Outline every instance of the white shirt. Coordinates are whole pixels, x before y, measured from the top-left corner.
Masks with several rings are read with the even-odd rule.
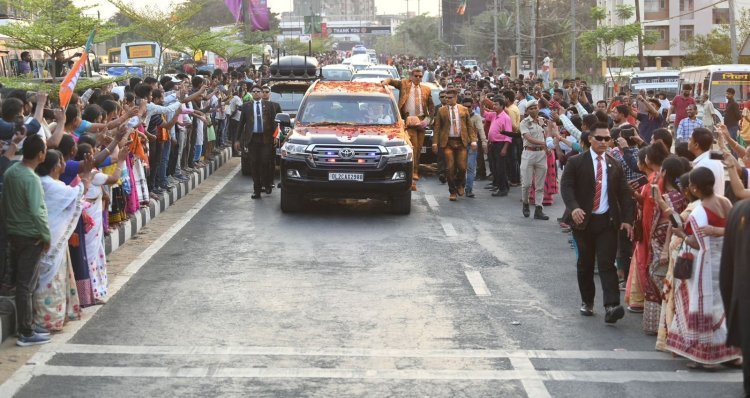
[[[602,214],[606,213],[609,209],[608,194],[608,183],[607,179],[608,173],[608,166],[606,156],[606,154],[602,154],[601,166],[602,168],[602,180],[601,193],[600,197],[599,206],[597,210],[592,212],[594,214]],[[594,171],[594,177],[596,182],[597,164],[600,161],[597,159],[598,155],[591,148],[590,151],[592,159],[592,163]]]
[[[725,174],[724,167],[721,161],[712,159],[710,159],[710,153],[708,150],[696,158],[693,162],[694,168],[703,167],[707,168],[713,172],[715,178],[714,189],[714,195],[725,196]]]
[[[241,112],[236,111],[242,107],[243,103],[242,99],[238,96],[234,95],[229,104],[229,114],[233,120],[238,121],[239,121],[241,116]]]

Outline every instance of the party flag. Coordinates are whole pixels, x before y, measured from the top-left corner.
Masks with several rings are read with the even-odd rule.
[[[59,100],[62,109],[65,109],[69,103],[76,86],[80,73],[83,69],[88,57],[88,54],[93,43],[96,30],[93,30],[90,34],[85,46],[82,54],[65,77],[60,87],[59,94]]]

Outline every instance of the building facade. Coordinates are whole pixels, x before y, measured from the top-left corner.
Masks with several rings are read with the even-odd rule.
[[[368,18],[367,19],[375,18],[376,10],[374,0],[293,0],[293,15],[298,16],[311,15],[315,14],[347,20]]]
[[[657,41],[652,45],[644,46],[644,55],[648,66],[656,66],[656,57],[661,57],[662,66],[669,67],[682,67],[681,59],[688,51],[690,42],[696,35],[707,35],[714,29],[729,23],[729,11],[726,1],[715,5],[716,0],[640,0],[641,21],[646,32],[651,32],[657,37]],[[619,20],[615,15],[615,10],[618,5],[634,5],[634,0],[598,0],[600,6],[605,8],[608,12],[608,18],[606,22],[612,26],[635,22],[634,18],[628,21]],[[615,49],[615,54],[619,56],[626,55],[637,55],[637,43],[629,43]]]

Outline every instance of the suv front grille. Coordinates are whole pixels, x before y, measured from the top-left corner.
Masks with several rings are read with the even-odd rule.
[[[340,167],[377,168],[381,160],[382,154],[378,146],[345,146],[327,145],[325,146],[316,146],[312,151],[313,162],[317,166]]]

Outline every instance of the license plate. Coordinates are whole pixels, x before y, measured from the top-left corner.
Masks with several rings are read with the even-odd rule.
[[[427,147],[422,147],[421,149],[421,153],[427,153]]]
[[[364,179],[364,173],[329,173],[329,181],[355,181],[362,182]]]

